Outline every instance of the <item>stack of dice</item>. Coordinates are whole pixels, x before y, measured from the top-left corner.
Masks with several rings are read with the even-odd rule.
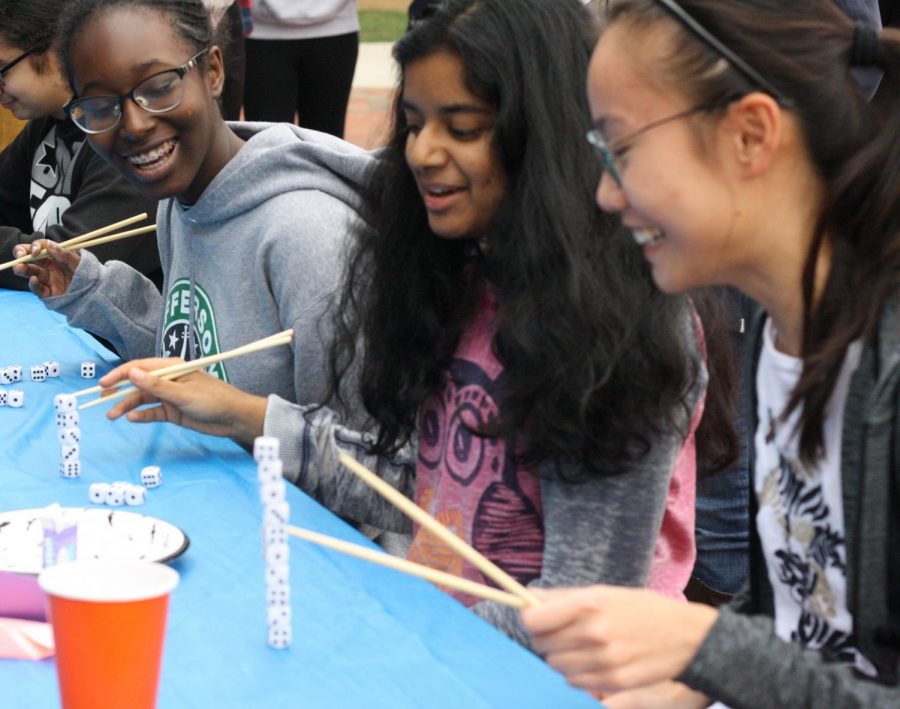
[[[17,389],[11,389],[8,391],[0,387],[0,406],[21,407],[24,402],[24,391]],[[0,368],[0,384],[8,384],[22,381],[23,375],[23,368],[19,365],[13,365]]]
[[[71,478],[79,477],[81,471],[79,446],[81,434],[78,424],[79,420],[76,397],[70,394],[60,394],[54,397],[54,406],[56,413],[56,419],[61,450],[60,474],[64,477]]]
[[[285,485],[279,451],[279,442],[275,437],[260,436],[254,441],[254,457],[256,461],[263,511],[263,527],[262,531],[266,572],[268,643],[273,648],[282,649],[289,646],[292,638],[289,575],[289,551],[286,526],[289,519],[289,506],[285,498]]]

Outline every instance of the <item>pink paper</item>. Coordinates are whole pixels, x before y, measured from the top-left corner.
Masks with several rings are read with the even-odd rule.
[[[37,574],[25,574],[7,571],[0,571],[0,617],[11,617],[41,621],[45,620],[45,608],[46,596],[37,583]]]
[[[47,623],[10,618],[0,618],[0,658],[9,659],[41,660],[51,656],[55,653],[51,625]]]

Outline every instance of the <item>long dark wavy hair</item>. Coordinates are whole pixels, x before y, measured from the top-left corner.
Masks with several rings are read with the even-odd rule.
[[[801,284],[804,304],[802,355],[803,369],[783,417],[802,406],[799,425],[801,459],[814,463],[824,453],[824,422],[827,404],[840,372],[847,347],[853,340],[874,336],[886,302],[900,290],[900,44],[900,30],[886,29],[880,33],[875,62],[884,72],[875,100],[870,102],[850,75],[856,27],[828,0],[729,0],[678,0],[681,6],[794,102],[790,110],[797,119],[814,168],[822,179],[825,195],[806,260]],[[688,94],[694,102],[715,104],[758,89],[732,68],[712,70],[722,60],[651,0],[621,0],[611,5],[610,20],[646,24],[667,22],[673,34],[667,65],[660,67],[660,79]],[[814,292],[817,259],[824,248],[831,248],[831,266],[820,295]]]
[[[433,233],[406,158],[407,125],[401,105],[403,78],[395,100],[392,134],[372,176],[363,227],[349,262],[338,310],[332,365],[332,388],[353,368],[358,368],[363,404],[378,425],[375,453],[392,454],[416,431],[418,409],[427,396],[441,390],[460,335],[474,307],[473,269],[485,277],[498,292],[501,320],[493,348],[506,369],[507,382],[499,402],[500,418],[482,435],[497,435],[518,446],[525,461],[573,459],[589,474],[615,474],[648,451],[655,436],[686,432],[686,396],[699,375],[689,333],[687,299],[661,295],[653,284],[644,258],[616,218],[597,209],[593,193],[601,171],[583,137],[590,124],[584,81],[597,33],[595,21],[577,0],[449,0],[419,22],[395,45],[394,56],[402,69],[437,52],[451,52],[462,60],[467,88],[496,109],[493,146],[506,175],[507,189],[481,251],[473,240],[444,239]]]
[[[0,0],[0,36],[9,44],[24,51],[35,47],[35,53],[30,58],[34,62],[35,70],[41,73],[45,71],[44,53],[53,46],[55,23],[66,0]]]

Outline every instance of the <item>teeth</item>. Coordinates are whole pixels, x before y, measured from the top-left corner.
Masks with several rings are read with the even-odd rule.
[[[145,153],[128,157],[128,161],[133,165],[140,166],[155,162],[172,152],[175,145],[175,141],[168,141],[155,149]]]
[[[441,196],[455,191],[451,188],[434,188],[428,190],[429,193],[436,196]]]
[[[638,245],[643,246],[657,243],[664,239],[665,235],[661,229],[657,228],[649,228],[647,229],[641,229],[633,230],[633,236]]]

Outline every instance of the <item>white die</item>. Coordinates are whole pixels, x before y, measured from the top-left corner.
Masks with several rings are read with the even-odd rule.
[[[268,606],[285,605],[289,604],[290,600],[290,589],[288,585],[284,584],[285,585],[268,586],[266,592],[266,598]]]
[[[77,398],[71,394],[59,394],[54,397],[54,408],[57,413],[74,412],[77,410]]]
[[[61,429],[68,428],[78,428],[80,417],[78,411],[69,411],[65,412],[56,412],[56,421],[57,427]]]
[[[71,478],[76,478],[80,476],[81,470],[81,465],[79,460],[72,460],[70,461],[65,461],[60,463],[60,473],[62,477]]]
[[[267,587],[283,587],[289,585],[289,565],[286,563],[278,564],[266,564],[266,581]]]
[[[105,504],[111,487],[108,483],[98,482],[100,483],[92,483],[89,487],[89,498],[92,503],[97,504]]]
[[[267,621],[270,626],[278,624],[286,625],[290,626],[292,615],[291,608],[289,605],[279,604],[268,605],[267,612]]]
[[[263,541],[265,545],[282,544],[287,544],[287,535],[286,526],[280,523],[263,524]]]
[[[69,428],[62,428],[58,430],[58,438],[61,445],[64,446],[76,445],[80,443],[81,436],[80,429],[76,427],[71,427]]]
[[[61,445],[61,454],[63,462],[78,461],[80,457],[80,448],[78,444]]]
[[[110,506],[123,506],[125,499],[125,494],[123,488],[113,485],[112,484],[107,492],[106,504]]]
[[[146,489],[142,486],[130,485],[125,492],[125,503],[130,506],[134,506],[143,505],[146,501]]]
[[[292,634],[290,626],[275,625],[268,628],[268,645],[275,649],[284,649],[290,646],[292,639]]]
[[[46,371],[46,376],[54,378],[59,376],[60,372],[60,366],[58,362],[52,361],[47,361],[43,363],[43,365]]]
[[[159,486],[162,481],[161,469],[157,466],[147,466],[142,468],[140,476],[142,485],[148,488],[153,488]]]
[[[35,365],[30,367],[30,376],[31,380],[37,382],[43,381],[47,378],[47,373],[45,367],[41,365]]]
[[[95,378],[96,374],[96,363],[92,361],[86,361],[81,363],[80,367],[81,377],[84,378]]]
[[[8,384],[13,382],[12,374],[9,367],[0,368],[0,384]]]
[[[24,402],[24,391],[15,389],[10,389],[8,392],[8,406],[17,408],[23,406]]]
[[[258,479],[260,483],[271,482],[281,480],[283,476],[283,465],[281,460],[263,460],[258,463],[257,469],[258,475]]]
[[[19,365],[12,365],[6,368],[9,373],[10,379],[10,383],[22,381],[23,377],[23,367]]]
[[[289,548],[287,543],[268,544],[265,548],[265,561],[268,566],[286,565],[289,559]]]
[[[0,406],[8,406],[8,393],[6,389],[0,388]]]
[[[289,523],[290,507],[287,502],[285,501],[268,504],[264,507],[263,518],[263,524],[284,524]]]
[[[271,504],[281,502],[285,500],[286,491],[286,487],[282,478],[275,481],[264,482],[260,486],[260,496],[263,504]]]
[[[254,459],[258,462],[265,460],[279,460],[279,442],[277,438],[269,436],[259,436],[254,441]]]

